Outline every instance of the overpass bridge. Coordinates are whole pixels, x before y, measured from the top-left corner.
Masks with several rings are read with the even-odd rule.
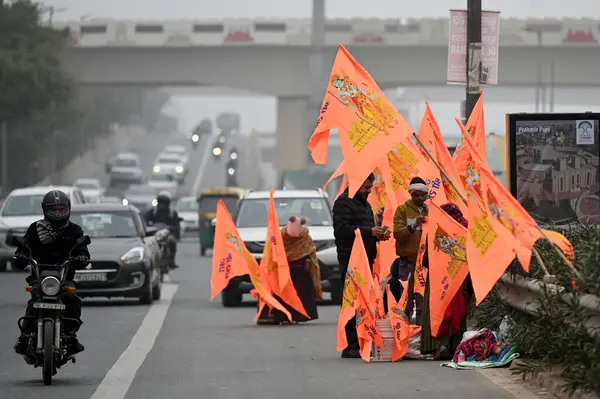
[[[311,75],[311,25],[309,19],[246,20],[123,21],[97,19],[63,23],[72,33],[73,44],[66,55],[66,64],[78,82],[87,85],[206,86],[216,86],[278,97],[278,144],[285,154],[282,158],[287,168],[301,168],[305,165],[304,153],[293,149],[305,147],[307,138],[306,124]],[[325,57],[332,62],[339,43],[346,45],[360,63],[367,68],[382,88],[409,87],[432,88],[446,86],[447,50],[449,23],[447,19],[376,20],[371,19],[327,20]],[[505,19],[500,22],[499,82],[502,87],[520,89],[533,88],[538,82],[538,65],[542,65],[542,85],[552,85],[558,89],[600,88],[599,21],[590,19],[538,20]],[[517,91],[508,90],[503,94],[507,101],[517,102],[522,100]],[[549,68],[554,72],[548,77]]]

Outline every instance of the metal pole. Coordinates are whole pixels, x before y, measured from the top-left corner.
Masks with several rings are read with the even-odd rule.
[[[536,59],[537,63],[536,90],[536,113],[540,113],[542,92],[542,66],[540,56],[542,45],[542,31],[538,29],[537,34],[538,41],[537,44],[537,54]]]
[[[8,164],[7,159],[8,155],[7,142],[7,125],[6,121],[1,121],[0,133],[1,137],[2,155],[1,168],[2,166],[1,183],[2,195],[8,194],[8,179],[7,166]]]
[[[467,7],[467,55],[466,60],[467,64],[466,89],[466,119],[468,120],[476,103],[479,98],[481,67],[482,15],[481,0],[468,0]]]
[[[555,67],[554,60],[551,60],[550,65],[550,82],[549,91],[550,89],[549,97],[550,95],[549,102],[549,110],[552,114],[554,112],[555,98]]]
[[[325,4],[327,0],[313,0],[312,21],[311,48],[310,64],[311,80],[311,94],[308,105],[307,113],[309,126],[308,132],[309,136],[313,132],[323,99],[324,89],[324,61],[325,39],[326,17]],[[312,162],[312,158],[307,153],[307,162],[309,166]]]

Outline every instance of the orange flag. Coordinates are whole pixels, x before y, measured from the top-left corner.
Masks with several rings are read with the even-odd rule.
[[[429,220],[426,229],[430,244],[428,250],[430,281],[430,319],[432,336],[437,336],[447,308],[463,283],[469,272],[467,261],[467,229],[455,220],[434,203],[429,208]]]
[[[420,242],[415,265],[414,286],[414,292],[424,296],[425,290],[428,274],[428,269],[424,266],[423,261],[427,248],[427,244],[428,236],[426,232],[427,230],[427,223],[423,229]]]
[[[418,334],[421,330],[421,326],[410,325],[410,321],[405,312],[407,302],[408,286],[408,282],[400,280],[401,285],[402,283],[403,289],[400,300],[395,304],[394,297],[390,290],[389,285],[386,286],[386,291],[389,305],[389,310],[388,314],[394,335],[395,347],[392,356],[392,361],[396,361],[405,356],[409,349],[409,339]]]
[[[423,147],[417,143],[417,147],[425,159],[429,160],[426,169],[420,177],[423,178],[430,187],[429,199],[438,205],[442,205],[448,202],[442,181],[442,175],[438,167],[431,161],[429,156]],[[435,143],[436,139],[436,132],[440,132],[437,122],[427,102],[426,107],[420,126],[418,136],[419,140],[426,146],[429,153],[441,167],[441,165],[437,156],[437,151]]]
[[[572,263],[575,259],[575,255],[573,245],[566,237],[559,233],[555,231],[550,230],[542,229],[545,234],[552,243],[558,247],[566,256]]]
[[[486,158],[486,141],[485,126],[484,109],[483,105],[484,101],[484,96],[482,91],[480,91],[480,96],[467,122],[466,129],[474,140],[478,150],[482,155],[485,160]],[[464,175],[466,172],[466,153],[464,153],[465,144],[464,137],[461,137],[457,145],[453,155],[453,161],[460,175]]]
[[[326,136],[332,128],[337,128],[349,184],[349,195],[353,196],[369,174],[377,167],[380,160],[400,142],[412,133],[412,129],[386,97],[369,74],[341,44],[335,59],[321,110],[316,127],[310,141],[312,150],[319,154]],[[322,161],[322,157],[317,154],[317,159]]]
[[[470,147],[474,162],[479,165],[482,191],[482,198],[491,215],[497,219],[518,241],[519,245],[516,246],[516,254],[519,262],[525,271],[529,271],[530,263],[532,254],[532,250],[537,240],[544,237],[537,227],[537,223],[531,216],[495,176],[476,147],[472,139],[465,134],[465,130],[459,120],[457,120],[465,138],[466,145]]]
[[[384,281],[390,273],[390,268],[393,262],[396,258],[395,240],[392,234],[388,241],[380,241],[378,244],[378,253],[373,268],[373,275],[378,277],[379,281]],[[388,226],[391,230],[393,227],[393,219],[395,208],[394,209],[389,201],[388,200],[384,210],[382,226]]]
[[[300,299],[297,294],[292,281],[288,262],[274,201],[274,192],[272,189],[270,193],[267,236],[262,258],[260,264],[261,268],[266,275],[270,286],[273,293],[281,298],[281,300],[303,315],[309,317],[304,308]]]
[[[358,228],[355,232],[355,238],[346,274],[342,304],[338,320],[337,333],[337,351],[341,352],[348,346],[345,333],[345,326],[351,318],[360,315],[366,320],[366,324],[362,328],[364,329],[370,326],[370,322],[365,311],[373,317],[372,311],[369,307],[369,301],[373,288],[374,284],[369,266],[368,258],[365,251],[364,245]],[[358,319],[357,321],[357,331],[358,329]]]
[[[476,303],[479,304],[487,295],[512,261],[513,261],[517,252],[516,248],[520,245],[505,227],[487,211],[483,199],[483,192],[481,178],[480,165],[474,161],[476,159],[469,145],[464,145],[466,173],[463,182],[466,191],[468,206],[469,233],[467,237],[467,255],[470,273],[476,298]]]
[[[234,223],[224,203],[220,200],[217,205],[217,210],[215,234],[213,253],[211,283],[211,301],[222,291],[226,288],[230,280],[234,277],[249,274],[249,268],[248,263],[257,263],[253,256],[248,257],[243,241],[240,238]]]
[[[211,278],[211,301],[221,291],[225,288],[228,282],[226,278],[227,274],[227,270],[229,270],[229,278],[249,274],[250,279],[254,286],[254,291],[264,303],[283,312],[291,321],[291,314],[272,295],[264,276],[260,272],[258,263],[245,246],[225,205],[221,199],[217,206],[217,221],[215,233],[215,241],[213,251],[213,272]],[[223,268],[226,272],[221,272],[221,261],[224,260]]]
[[[323,186],[323,190],[326,190],[329,184],[335,179],[340,176],[342,176],[342,181],[335,199],[337,199],[348,187],[348,179],[346,174],[345,169],[344,161],[342,161],[338,167]]]

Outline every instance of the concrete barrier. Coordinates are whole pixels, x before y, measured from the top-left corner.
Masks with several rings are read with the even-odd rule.
[[[145,128],[138,126],[119,126],[111,129],[111,133],[108,137],[102,138],[96,138],[92,149],[74,159],[66,166],[61,170],[38,183],[38,185],[68,185],[78,178],[93,176],[99,169],[104,168],[104,164],[109,156],[123,149],[132,141],[146,133]]]

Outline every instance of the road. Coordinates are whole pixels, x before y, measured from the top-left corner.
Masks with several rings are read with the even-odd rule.
[[[458,371],[440,367],[438,362],[407,361],[398,363],[367,364],[357,359],[341,359],[335,351],[335,326],[339,309],[335,306],[321,306],[319,320],[305,325],[278,327],[258,327],[252,322],[256,305],[233,309],[222,309],[219,299],[209,302],[211,259],[198,256],[198,246],[193,237],[181,241],[178,259],[181,268],[172,273],[172,283],[163,285],[163,298],[150,307],[127,301],[111,300],[85,300],[80,338],[86,349],[78,358],[78,363],[65,365],[57,374],[52,387],[44,387],[41,381],[41,370],[29,367],[11,350],[17,336],[16,320],[22,315],[27,297],[22,273],[8,273],[0,275],[0,340],[0,398],[5,399],[41,398],[146,399],[253,399],[276,398],[288,399],[325,398],[331,399],[394,398],[398,397],[463,399],[484,397],[488,399],[512,398],[513,396],[476,371]],[[193,170],[208,173],[192,174],[183,188],[189,192],[196,188],[222,185],[224,177],[223,166],[215,163],[211,156],[203,160],[204,149],[200,147],[192,162]],[[131,148],[139,148],[146,170],[162,146],[144,137]]]

